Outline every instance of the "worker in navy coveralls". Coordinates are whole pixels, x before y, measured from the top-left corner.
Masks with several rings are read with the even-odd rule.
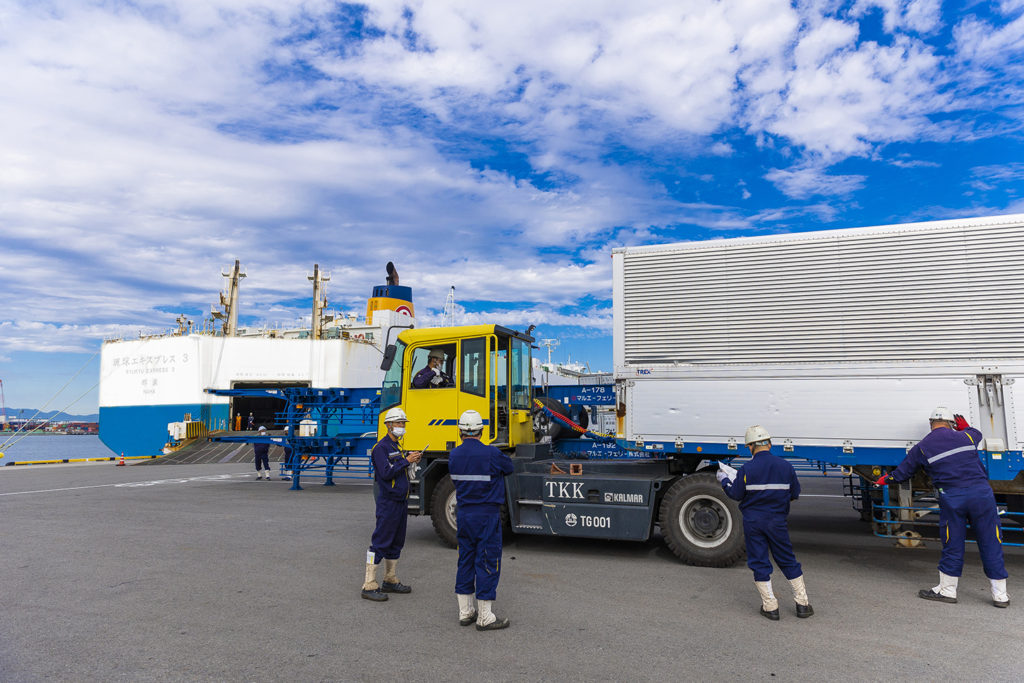
[[[908,452],[907,456],[895,470],[880,477],[875,484],[880,486],[909,480],[918,468],[924,468],[939,493],[940,529],[943,544],[939,566],[939,584],[933,588],[919,590],[919,598],[956,604],[958,579],[962,574],[967,522],[974,530],[985,574],[989,578],[994,606],[1004,608],[1010,606],[1005,584],[1007,577],[1002,550],[1000,526],[995,498],[978,453],[978,445],[983,437],[978,430],[970,427],[963,416],[953,414],[947,407],[937,407],[929,418],[931,432]]]
[[[452,380],[443,370],[443,366],[445,354],[443,350],[436,348],[430,351],[428,355],[428,365],[418,372],[414,377],[412,382],[413,388],[444,388],[453,386]]]
[[[266,473],[266,479],[269,481],[271,477],[269,465],[269,453],[270,443],[253,443],[255,466],[257,473],[257,479],[262,479],[264,469]],[[265,426],[260,425],[257,435],[263,437],[267,436],[267,431]]]
[[[374,472],[374,488],[376,511],[376,525],[366,557],[365,579],[361,593],[362,598],[377,601],[384,601],[388,599],[387,593],[410,593],[412,588],[399,582],[396,574],[397,562],[405,542],[407,521],[407,500],[409,493],[409,481],[408,468],[421,460],[421,452],[402,453],[399,442],[404,433],[407,417],[402,408],[394,407],[387,412],[384,419],[388,432],[371,450]],[[377,570],[383,558],[385,566],[385,573],[382,583],[377,583]]]
[[[459,418],[459,428],[463,443],[450,452],[448,467],[456,494],[457,534],[459,555],[455,589],[459,606],[460,625],[467,626],[475,621],[477,631],[504,629],[511,625],[508,618],[497,618],[492,612],[491,607],[499,580],[502,549],[502,534],[500,518],[500,507],[505,501],[505,476],[513,472],[514,466],[508,455],[495,447],[480,442],[483,426],[481,415],[476,410],[467,410]]]
[[[746,429],[745,440],[753,458],[737,471],[734,480],[730,480],[724,471],[719,471],[717,476],[728,496],[738,501],[742,512],[748,566],[754,572],[755,583],[762,600],[761,614],[772,620],[780,620],[778,602],[773,592],[771,581],[772,566],[769,557],[769,552],[791,585],[796,605],[796,615],[800,618],[810,617],[814,613],[807,596],[801,565],[796,559],[788,532],[787,521],[791,501],[799,497],[800,485],[791,463],[770,453],[771,443],[769,433],[759,424]]]

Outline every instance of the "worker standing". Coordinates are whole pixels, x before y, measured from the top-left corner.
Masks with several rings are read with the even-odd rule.
[[[511,624],[508,618],[497,618],[491,610],[500,576],[502,545],[500,509],[505,502],[505,476],[513,472],[514,466],[508,455],[497,448],[480,442],[484,423],[476,410],[467,410],[460,416],[458,424],[463,443],[450,452],[448,467],[456,492],[457,535],[459,555],[455,589],[459,606],[460,625],[467,626],[475,621],[477,631],[505,629]]]
[[[929,418],[930,432],[916,445],[912,447],[905,458],[895,470],[880,477],[874,484],[881,486],[893,482],[904,482],[911,478],[918,468],[924,468],[939,493],[940,529],[942,548],[939,566],[939,584],[933,588],[919,590],[919,597],[930,600],[957,603],[958,578],[962,575],[967,523],[974,529],[984,571],[989,580],[994,607],[1004,608],[1010,606],[1005,584],[1008,575],[1005,569],[998,512],[993,491],[978,454],[978,445],[983,437],[979,430],[970,427],[963,415],[955,415],[946,407],[936,407]]]
[[[801,565],[796,559],[788,531],[787,520],[791,502],[799,497],[800,485],[793,467],[789,462],[771,453],[771,436],[761,425],[748,427],[745,433],[745,442],[753,458],[737,471],[732,481],[722,469],[716,474],[727,495],[738,501],[742,513],[748,566],[754,573],[755,583],[762,600],[761,614],[772,621],[780,619],[778,603],[772,588],[771,578],[772,568],[769,553],[791,585],[795,600],[797,618],[807,618],[814,614],[808,599]]]
[[[408,467],[412,464],[420,461],[421,452],[402,453],[399,443],[405,432],[407,417],[401,408],[396,407],[389,409],[384,418],[387,434],[372,448],[371,455],[374,471],[374,491],[376,511],[376,524],[366,558],[365,578],[361,594],[362,598],[375,601],[384,601],[388,599],[387,593],[410,593],[412,589],[398,580],[396,572],[397,562],[405,542],[407,521],[407,500],[409,493]],[[377,570],[383,559],[385,566],[385,574],[382,582],[378,585]]]
[[[444,388],[452,386],[452,380],[443,370],[443,366],[445,355],[444,351],[436,347],[430,351],[428,355],[428,365],[418,372],[414,377],[412,383],[414,388]]]
[[[269,454],[270,443],[261,442],[253,442],[255,466],[257,474],[257,479],[262,479],[264,470],[266,473],[266,479],[270,481]],[[267,436],[267,429],[262,425],[258,427],[257,436],[263,437]]]

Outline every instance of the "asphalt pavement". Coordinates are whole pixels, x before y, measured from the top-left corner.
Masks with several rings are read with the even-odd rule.
[[[456,552],[439,544],[428,518],[412,518],[398,574],[414,591],[379,604],[359,599],[365,553],[373,525],[373,500],[367,483],[343,483],[332,488],[304,479],[304,491],[290,491],[288,481],[257,481],[249,464],[122,467],[100,463],[0,469],[0,681],[328,681],[332,680],[615,681],[714,680],[1021,680],[1024,660],[1019,643],[1024,624],[1024,551],[1007,548],[1011,608],[994,609],[975,547],[970,545],[958,605],[929,602],[916,597],[918,589],[937,584],[938,545],[908,550],[873,536],[842,496],[839,478],[803,480],[805,496],[794,505],[789,525],[816,615],[807,620],[796,619],[788,585],[777,570],[774,576],[783,614],[780,623],[761,618],[751,573],[742,563],[727,569],[696,568],[680,564],[658,538],[642,543],[517,536],[506,543],[495,612],[512,620],[507,631],[483,632],[458,626],[454,583]]]

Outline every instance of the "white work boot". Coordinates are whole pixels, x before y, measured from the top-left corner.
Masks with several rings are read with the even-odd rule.
[[[479,631],[505,629],[511,624],[508,618],[498,618],[492,613],[491,608],[492,601],[484,600],[477,600],[478,610],[478,614],[476,628]]]
[[[459,624],[462,626],[468,626],[477,620],[477,611],[473,594],[456,594],[459,606]]]
[[[809,602],[806,591],[803,574],[795,579],[791,579],[790,583],[793,590],[794,598],[796,605],[796,615],[800,618],[806,618],[812,616],[814,613],[813,609]]]
[[[770,581],[754,581],[762,600],[762,606],[759,612],[767,618],[774,621],[780,619],[778,607],[778,602],[774,595],[771,582]]]
[[[365,578],[361,593],[361,597],[372,601],[384,601],[388,599],[388,595],[381,591],[376,576],[379,565],[372,562],[367,562],[365,569]]]
[[[257,470],[257,479],[262,479],[262,472],[261,470]]]
[[[385,569],[385,575],[381,586],[381,590],[386,593],[395,593],[406,594],[411,592],[411,587],[403,584],[398,580],[396,572],[398,559],[384,559]]]
[[[925,599],[950,603],[958,603],[957,596],[958,577],[950,576],[939,571],[939,584],[931,589],[921,589],[918,596]]]
[[[1010,602],[1006,589],[1006,579],[990,579],[994,607],[1004,608],[1009,606]]]

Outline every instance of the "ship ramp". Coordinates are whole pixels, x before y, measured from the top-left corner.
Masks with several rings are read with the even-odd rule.
[[[133,465],[169,465],[215,464],[247,462],[254,462],[253,445],[249,443],[211,441],[208,437],[223,435],[229,432],[217,431],[187,443],[173,453],[154,459],[145,460]],[[284,451],[281,446],[271,444],[268,458],[272,463],[284,461]],[[229,433],[233,436],[257,436],[257,431],[238,431]],[[283,435],[283,433],[270,432],[269,435]]]

